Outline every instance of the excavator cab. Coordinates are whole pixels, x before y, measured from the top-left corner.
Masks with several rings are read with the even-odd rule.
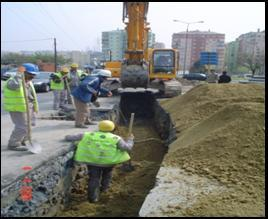
[[[176,52],[176,51],[172,49],[154,49],[152,53],[151,63],[150,70],[150,78],[165,78],[169,79],[171,78],[175,78],[176,74],[177,66],[176,59],[177,61]]]

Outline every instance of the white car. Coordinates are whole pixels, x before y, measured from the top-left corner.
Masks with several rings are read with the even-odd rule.
[[[15,76],[17,73],[18,68],[15,68],[11,69],[8,71],[4,73],[3,72],[2,79],[5,80],[6,80],[13,76]]]

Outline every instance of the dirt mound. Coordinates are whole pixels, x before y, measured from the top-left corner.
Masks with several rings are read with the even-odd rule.
[[[205,196],[184,212],[185,216],[264,216],[264,203],[265,199],[264,195],[265,161],[265,145],[264,141],[265,131],[264,116],[265,118],[264,97],[264,86],[251,84],[250,85],[240,84],[206,84],[197,86],[184,95],[162,102],[163,107],[170,113],[172,118],[176,125],[177,134],[178,139],[170,145],[169,153],[164,157],[163,166],[178,166],[191,173],[205,176],[216,179],[223,184],[230,188],[230,192],[226,192],[215,196]]]

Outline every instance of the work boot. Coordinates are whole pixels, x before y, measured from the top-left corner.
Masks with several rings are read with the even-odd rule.
[[[76,128],[87,128],[89,127],[83,124],[79,124],[81,125],[75,125]]]
[[[95,125],[98,124],[94,122],[89,120],[86,120],[85,123],[87,125]]]
[[[28,151],[28,148],[24,146],[10,146],[9,144],[8,149],[8,150],[21,151]]]
[[[100,189],[101,194],[102,193],[106,193],[108,191],[109,187],[104,187],[103,185]]]
[[[88,200],[90,203],[95,203],[99,201],[99,198],[100,192],[99,188],[96,188],[94,191],[89,193]]]

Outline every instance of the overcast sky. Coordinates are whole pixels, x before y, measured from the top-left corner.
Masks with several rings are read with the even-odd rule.
[[[101,32],[119,29],[123,29],[125,25],[122,22],[122,18],[123,2],[80,2],[76,3],[68,2],[64,3],[60,2],[30,2],[6,3],[1,2],[1,50],[7,51],[32,50],[53,50],[53,40],[14,42],[9,41],[18,41],[53,38],[57,39],[58,50],[101,50]],[[187,25],[182,23],[173,22],[173,18],[187,22],[204,21],[204,23],[189,24],[189,30],[211,31],[225,34],[225,42],[233,41],[242,34],[249,32],[256,32],[259,27],[261,31],[265,29],[265,2],[170,2],[149,2],[148,19],[152,32],[156,34],[156,41],[165,43],[166,47],[171,47],[171,42],[172,34],[186,30]]]

